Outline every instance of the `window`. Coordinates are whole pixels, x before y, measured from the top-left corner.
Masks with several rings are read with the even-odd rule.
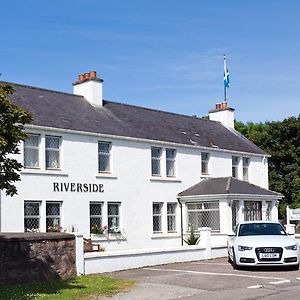
[[[175,203],[167,203],[167,216],[168,232],[176,232],[176,208],[177,204]]]
[[[272,220],[272,206],[273,208],[272,203],[272,201],[266,201],[266,207],[267,205],[266,210],[266,220],[270,220],[268,221]]]
[[[152,172],[152,176],[161,176],[161,170],[160,166],[161,160],[161,154],[162,150],[161,148],[153,147],[151,149],[151,156]]]
[[[162,203],[153,203],[153,231],[154,233],[163,231],[162,230]]]
[[[249,169],[250,159],[245,157],[243,157],[243,179],[244,181],[248,181],[249,179],[249,171],[248,173]]]
[[[233,156],[232,159],[232,177],[237,178],[238,178],[238,169],[239,157]]]
[[[27,139],[24,142],[24,167],[27,168],[39,168],[39,142],[40,138],[39,135],[33,134],[29,134]]]
[[[174,149],[168,149],[167,147],[166,152],[166,173],[167,177],[174,177],[175,175],[175,162],[176,150]]]
[[[110,232],[120,232],[120,203],[108,203],[108,227]]]
[[[91,202],[90,205],[90,232],[92,232],[92,228],[94,227],[97,227],[102,228],[102,203]]]
[[[54,231],[56,227],[60,227],[61,225],[61,203],[57,202],[46,202],[46,230],[49,231]]]
[[[46,146],[45,144],[46,154],[46,169],[60,169],[60,137],[48,136],[45,137]]]
[[[201,152],[201,174],[207,175],[209,174],[208,169],[209,157],[209,153],[207,153]]]
[[[101,173],[109,173],[111,170],[110,165],[111,147],[111,143],[107,142],[98,142],[98,172]]]
[[[24,204],[24,230],[25,232],[30,231],[38,231],[40,228],[40,204],[39,202],[35,202],[25,201]]]
[[[195,230],[202,227],[209,227],[213,229],[211,230],[219,231],[220,229],[220,219],[219,206],[219,202],[200,202],[196,203],[187,203],[188,222],[189,226],[191,225],[193,226]]]

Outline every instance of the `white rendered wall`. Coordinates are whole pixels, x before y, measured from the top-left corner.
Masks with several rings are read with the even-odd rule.
[[[123,234],[121,239],[114,238],[100,241],[107,250],[118,249],[136,249],[162,247],[175,247],[181,245],[180,234],[180,208],[177,204],[177,233],[167,233],[167,216],[166,211],[168,202],[177,203],[177,197],[178,193],[195,184],[207,176],[201,176],[201,149],[170,145],[177,150],[176,163],[176,178],[170,179],[165,176],[165,145],[117,139],[106,139],[93,136],[45,131],[41,135],[40,160],[40,170],[24,170],[21,174],[21,182],[17,183],[18,194],[12,198],[1,194],[1,232],[22,232],[24,228],[24,200],[41,201],[41,218],[42,230],[45,230],[45,209],[46,201],[60,201],[62,205],[62,227],[66,230],[70,230],[72,226],[79,232],[89,237],[89,205],[90,201],[104,202],[103,211],[105,216],[108,202],[121,202],[120,225]],[[61,154],[62,171],[46,171],[44,165],[45,157],[44,140],[45,134],[62,137]],[[209,177],[218,177],[231,176],[231,159],[233,155],[242,157],[242,155],[218,151],[210,151]],[[67,182],[104,184],[104,193],[58,192],[53,192],[53,182]],[[112,142],[111,163],[111,175],[98,174],[98,140]],[[261,163],[262,157],[249,156],[251,160],[249,169],[250,175],[249,182],[265,187],[267,180],[266,165]],[[158,146],[163,148],[162,163],[162,178],[151,178],[151,146]],[[163,233],[153,234],[152,225],[152,207],[153,202],[163,203],[162,225]],[[229,227],[228,220],[222,217],[230,214],[227,202],[221,202],[220,206],[222,230]],[[18,157],[19,161],[23,163],[23,150],[21,145],[21,153]],[[186,224],[186,212],[183,205],[183,212],[184,224]],[[31,134],[39,131],[30,130]],[[103,225],[107,225],[107,221],[103,221]]]

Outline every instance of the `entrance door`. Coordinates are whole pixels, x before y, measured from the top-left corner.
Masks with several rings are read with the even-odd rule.
[[[262,206],[260,201],[245,201],[244,204],[244,219],[245,221],[249,221],[262,220],[262,215],[261,210]]]
[[[238,202],[239,201],[233,200],[231,204],[232,218],[232,230],[234,231],[235,228],[238,222]]]

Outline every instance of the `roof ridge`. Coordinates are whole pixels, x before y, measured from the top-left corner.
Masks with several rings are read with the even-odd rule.
[[[0,80],[0,84],[4,83],[5,84],[11,85],[15,85],[19,86],[36,90],[48,91],[49,92],[60,94],[71,96],[79,97],[83,97],[84,98],[83,96],[71,93],[59,91],[51,89],[43,88],[29,85],[16,83],[15,82],[1,81]]]

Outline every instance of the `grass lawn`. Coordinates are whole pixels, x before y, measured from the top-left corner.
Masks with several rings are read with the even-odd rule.
[[[96,275],[91,275],[87,276],[81,276],[71,280],[55,281],[51,281],[27,284],[12,285],[0,287],[0,300],[28,300],[35,299],[37,300],[42,299],[65,300],[88,299],[97,299],[97,296],[105,295],[106,296],[111,296],[121,291],[125,291],[134,286],[134,282],[115,279],[106,276]]]

